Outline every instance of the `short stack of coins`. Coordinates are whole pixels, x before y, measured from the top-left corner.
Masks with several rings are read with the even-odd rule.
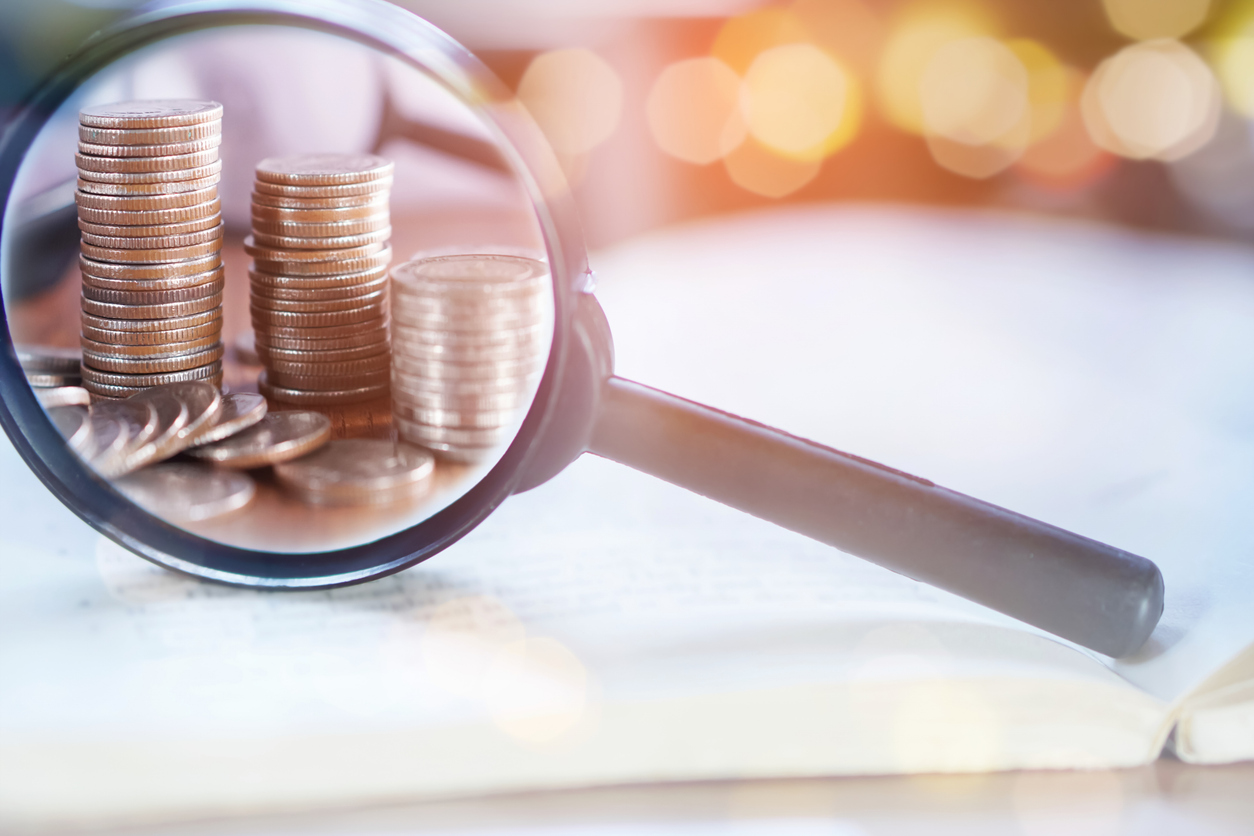
[[[387,268],[391,260],[389,198],[394,164],[375,155],[319,154],[266,159],[257,165],[252,204],[252,234],[244,246],[255,262],[250,275],[250,308],[257,354],[264,368],[258,382],[260,391],[271,401],[320,408],[373,400],[388,395],[390,365]]]
[[[221,104],[187,99],[125,102],[85,108],[80,112],[77,203],[81,233],[82,311],[82,384],[94,398],[123,398],[148,388],[172,382],[200,380],[221,386],[223,346],[220,342],[224,277],[220,256],[223,230],[217,187],[220,178]]]
[[[485,459],[491,451],[508,440],[544,366],[550,333],[545,330],[550,293],[547,265],[531,259],[501,255],[456,255],[420,259],[396,266],[392,271],[393,315],[393,361],[392,380],[393,422],[401,439],[426,448],[450,461],[475,462]]]

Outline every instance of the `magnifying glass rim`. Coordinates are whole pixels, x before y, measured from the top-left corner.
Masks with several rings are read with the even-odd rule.
[[[4,351],[0,353],[0,422],[22,458],[63,503],[98,531],[153,562],[176,571],[229,584],[280,589],[313,589],[346,585],[392,574],[431,557],[470,531],[513,492],[556,403],[567,347],[574,294],[583,278],[582,238],[578,228],[561,220],[573,218],[564,179],[542,134],[505,88],[470,52],[428,22],[382,0],[210,0],[163,4],[139,10],[93,38],[29,99],[6,131],[0,150],[0,217],[6,218],[17,173],[27,152],[49,118],[85,80],[127,54],[169,38],[215,28],[240,25],[293,26],[340,36],[404,61],[457,96],[495,136],[498,148],[530,197],[547,249],[554,296],[554,332],[549,358],[536,395],[517,436],[496,465],[470,490],[433,516],[409,528],[365,544],[327,552],[278,553],[238,548],[204,538],[152,516],[124,497],[73,453],[54,429],[18,364],[8,324],[7,306],[0,297],[0,321]],[[0,253],[6,253],[7,223],[0,232]]]

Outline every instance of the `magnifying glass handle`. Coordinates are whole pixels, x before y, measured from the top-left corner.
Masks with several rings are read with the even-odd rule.
[[[1148,638],[1163,611],[1164,584],[1158,567],[1151,561],[950,490],[921,478],[617,377],[610,377],[602,387],[600,409],[592,434],[590,451],[812,538],[905,575],[952,592],[1104,654],[1117,657],[1134,653]]]

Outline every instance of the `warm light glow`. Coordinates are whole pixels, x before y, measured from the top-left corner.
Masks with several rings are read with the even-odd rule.
[[[972,179],[986,179],[1007,169],[1021,156],[1026,145],[1026,130],[1019,134],[1017,143],[1008,141],[983,145],[972,145],[955,141],[942,136],[930,135],[926,137],[929,151],[937,164],[950,171]],[[1026,121],[1020,124],[1026,126]]]
[[[717,58],[707,57],[680,61],[670,65],[657,78],[649,95],[646,106],[648,123],[655,141],[663,151],[681,160],[696,164],[706,164],[719,160],[744,140],[746,128],[740,109],[740,78],[731,68]]]
[[[1025,179],[1054,190],[1068,191],[1091,183],[1111,168],[1116,161],[1115,157],[1095,144],[1085,126],[1077,100],[1066,101],[1060,109],[1053,131],[1047,136],[1031,145],[1017,162],[1016,168]],[[1067,86],[1074,90],[1083,89],[1085,78],[1075,70],[1066,69]]]
[[[749,67],[742,86],[741,101],[750,134],[765,146],[781,154],[802,160],[820,159],[832,150],[832,143],[845,119],[851,82],[844,70],[826,53],[810,44],[793,44],[770,49],[762,53]]]
[[[1156,41],[1129,46],[1101,64],[1086,86],[1082,101],[1084,120],[1094,141],[1100,146],[1117,154],[1134,159],[1177,159],[1197,149],[1213,136],[1219,117],[1218,85],[1207,67],[1194,52],[1176,41]]]
[[[780,198],[797,191],[815,178],[820,168],[820,161],[782,157],[750,137],[724,158],[724,165],[733,182],[750,192],[770,198]]]
[[[435,607],[427,619],[421,642],[421,651],[424,667],[434,684],[454,694],[475,699],[486,697],[486,678],[502,648],[523,639],[526,631],[518,618],[499,600],[485,596],[466,596],[449,600]]]
[[[1060,127],[1068,102],[1076,98],[1079,88],[1074,84],[1075,71],[1063,65],[1052,52],[1038,42],[1028,39],[1017,39],[1006,42],[1006,46],[1012,51],[1026,69],[1028,76],[1028,99],[1030,124],[1029,141],[1036,142],[1050,135]]]
[[[985,36],[950,41],[937,48],[925,68],[920,81],[920,94],[925,133],[968,145],[987,145],[1003,137],[1024,121],[1028,114],[1028,72],[1014,52],[997,40]]]
[[[711,49],[711,55],[726,64],[738,74],[744,74],[761,53],[777,46],[807,42],[807,32],[801,22],[786,9],[770,7],[756,10],[729,20],[722,26]]]
[[[871,71],[882,44],[883,27],[880,21],[863,0],[795,0],[787,9],[800,25],[809,42],[837,57],[856,74],[861,75]]]
[[[1103,0],[1104,7],[1111,24],[1118,32],[1132,39],[1141,40],[1182,37],[1199,26],[1205,21],[1210,5],[1209,0]]]
[[[556,740],[574,729],[583,718],[588,707],[588,677],[586,669],[570,650],[555,640],[547,638],[530,638],[506,645],[496,656],[485,678],[485,697],[488,708],[497,726],[511,736],[528,743],[546,743]]]
[[[892,31],[880,59],[876,77],[876,91],[879,105],[889,122],[906,131],[923,134],[924,122],[920,90],[924,72],[938,50],[949,42],[988,34],[992,28],[984,17],[973,9],[954,7],[921,6],[908,9]]]
[[[557,151],[567,154],[580,154],[590,151],[610,137],[617,127],[621,116],[623,93],[621,80],[609,64],[590,50],[578,48],[556,50],[540,54],[530,63],[519,84],[518,95]]]
[[[1221,80],[1226,98],[1234,110],[1248,118],[1254,118],[1254,36],[1243,36],[1223,40],[1218,43],[1214,56],[1214,63]]]

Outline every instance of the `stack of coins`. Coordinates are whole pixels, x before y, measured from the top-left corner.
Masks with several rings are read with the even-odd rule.
[[[82,238],[82,374],[84,387],[96,398],[122,398],[152,386],[179,381],[204,380],[220,386],[223,348],[220,341],[224,277],[220,256],[223,230],[216,184],[220,180],[221,104],[187,99],[126,102],[86,108],[80,114],[77,205]]]
[[[521,408],[526,405],[545,362],[550,334],[545,329],[549,287],[547,265],[531,259],[501,255],[460,255],[419,259],[392,269],[393,315],[393,420],[400,437],[452,461],[473,462],[484,459],[493,449],[508,440]]]
[[[387,267],[391,260],[389,202],[393,163],[375,155],[321,154],[265,159],[257,167],[252,206],[253,235],[245,241],[245,249],[255,260],[250,276],[250,306],[257,355],[264,367],[258,386],[266,398],[283,403],[319,407],[366,401],[386,396],[389,382],[389,354]]]

